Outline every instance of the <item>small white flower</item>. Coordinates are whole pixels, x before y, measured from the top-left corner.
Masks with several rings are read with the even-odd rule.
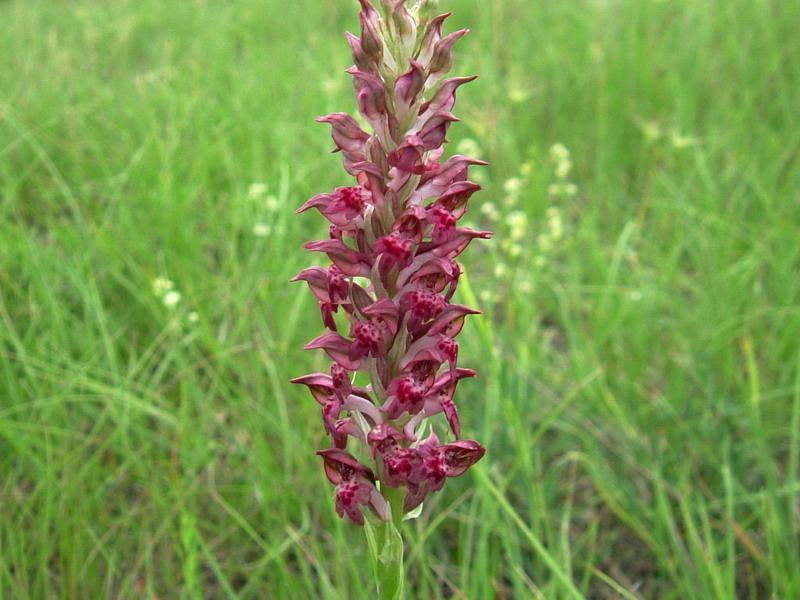
[[[513,257],[520,257],[523,251],[522,246],[519,244],[514,244],[509,247],[508,254]]]
[[[174,283],[170,280],[162,277],[158,277],[152,281],[153,292],[155,296],[160,297],[170,290],[174,289]]]
[[[547,262],[547,260],[545,256],[541,255],[537,255],[534,259],[534,262],[535,266],[540,267],[544,267]]]
[[[256,223],[253,228],[253,234],[258,237],[265,237],[269,235],[271,231],[269,225],[262,223]]]
[[[193,323],[193,324],[198,322],[200,318],[198,313],[195,311],[190,311],[186,316],[186,318],[189,323]]]
[[[471,138],[463,138],[459,143],[457,147],[457,153],[469,156],[476,158],[480,158],[482,154],[481,148],[475,140]]]
[[[637,123],[647,142],[651,143],[657,140],[663,136],[663,132],[659,124],[654,121],[638,120]]]
[[[509,213],[506,217],[505,221],[509,228],[509,237],[513,240],[518,240],[523,238],[527,230],[528,220],[527,222],[527,217],[524,212],[516,210]]]
[[[181,294],[177,291],[173,290],[166,293],[163,298],[163,302],[166,307],[171,308],[175,307],[179,303],[181,299]]]
[[[556,240],[560,239],[563,235],[563,223],[560,216],[557,215],[549,218],[548,222],[550,230],[550,234],[553,239]]]
[[[269,212],[276,212],[280,209],[281,205],[280,201],[278,199],[275,195],[268,195],[265,200],[265,206]]]
[[[570,152],[565,145],[559,142],[552,145],[550,151],[551,160],[556,163],[564,161],[570,160]]]
[[[527,294],[533,291],[533,285],[528,279],[524,279],[518,283],[518,289],[523,293]]]
[[[498,221],[500,218],[500,214],[496,207],[494,203],[490,202],[486,202],[481,205],[480,211],[492,221]]]
[[[505,220],[507,225],[512,228],[517,228],[522,229],[526,228],[528,223],[526,214],[521,211],[517,210],[511,212],[507,215]]]
[[[557,196],[561,195],[568,196],[573,196],[577,193],[578,189],[577,185],[573,183],[569,182],[558,182],[560,183],[555,183],[548,186],[548,193],[553,196]]]
[[[513,84],[509,86],[508,92],[508,96],[509,100],[513,103],[519,103],[523,102],[529,98],[533,95],[533,91],[529,89],[524,88],[518,84]]]
[[[562,179],[566,179],[570,172],[572,167],[572,162],[569,158],[562,160],[558,161],[555,172],[557,178]]]
[[[699,145],[700,139],[696,137],[684,136],[677,131],[673,131],[671,138],[671,141],[674,148],[679,149],[683,149]]]
[[[521,190],[523,185],[522,179],[518,177],[513,177],[506,180],[503,185],[503,189],[507,194],[514,195],[518,194]]]
[[[542,234],[537,235],[537,242],[540,249],[544,252],[551,250],[553,246],[552,239],[548,234]]]
[[[508,269],[504,263],[498,263],[494,269],[494,276],[497,278],[502,278],[508,273]]]
[[[490,215],[496,213],[496,206],[491,202],[486,202],[481,205],[480,210],[484,215]]]
[[[258,182],[256,183],[252,183],[248,188],[248,197],[252,198],[256,198],[260,197],[265,194],[268,188],[265,183]]]

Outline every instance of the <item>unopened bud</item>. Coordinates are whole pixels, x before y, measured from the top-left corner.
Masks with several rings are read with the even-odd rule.
[[[359,14],[361,29],[361,44],[364,52],[369,56],[379,62],[383,54],[383,40],[380,28],[380,14],[368,0],[359,0],[363,9]]]
[[[430,64],[430,74],[439,76],[443,75],[449,71],[452,65],[452,56],[451,49],[454,43],[468,32],[468,29],[463,29],[449,34],[437,42],[434,48]]]
[[[442,34],[443,22],[452,13],[446,13],[436,17],[429,21],[421,32],[414,54],[415,58],[425,65],[432,57],[435,45],[441,40]]]
[[[421,0],[418,6],[418,12],[419,18],[421,23],[427,22],[433,15],[433,13],[437,11],[439,4],[439,0]]]
[[[367,54],[364,50],[360,39],[349,32],[345,32],[346,37],[351,49],[351,53],[356,67],[361,71],[376,74],[378,73],[378,61]]]

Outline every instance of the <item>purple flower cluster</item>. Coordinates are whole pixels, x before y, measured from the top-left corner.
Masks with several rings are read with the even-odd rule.
[[[323,324],[330,330],[304,346],[308,349],[323,349],[333,361],[330,373],[315,373],[292,380],[307,386],[322,409],[323,425],[334,447],[320,451],[329,480],[336,486],[336,511],[363,526],[362,505],[385,521],[389,510],[381,490],[388,486],[404,490],[404,511],[414,510],[429,493],[441,489],[446,478],[460,475],[484,455],[485,449],[475,440],[461,440],[458,414],[453,399],[458,382],[476,372],[457,366],[459,334],[466,316],[479,311],[451,302],[462,271],[455,259],[474,238],[488,239],[491,233],[457,226],[469,199],[481,186],[467,180],[469,166],[487,163],[460,155],[441,161],[448,128],[457,118],[451,113],[457,88],[475,77],[441,79],[452,67],[451,47],[467,30],[442,35],[442,23],[448,15],[432,16],[430,0],[418,0],[410,10],[404,0],[380,0],[385,17],[367,0],[360,0],[361,38],[346,33],[356,65],[347,71],[352,76],[359,112],[373,133],[368,133],[348,113],[336,113],[317,119],[330,124],[336,148],[355,184],[313,197],[296,212],[315,208],[330,221],[329,238],[306,243],[305,248],[328,255],[332,266],[307,268],[293,279],[305,281],[319,301]],[[421,441],[425,419],[443,413],[456,440],[442,445],[433,430]],[[351,437],[361,441],[365,465],[346,450]],[[353,372],[368,373],[370,384],[362,388],[353,385]],[[345,319],[350,328],[345,337],[339,330]]]

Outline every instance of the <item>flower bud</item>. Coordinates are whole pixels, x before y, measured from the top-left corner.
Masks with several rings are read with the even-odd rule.
[[[434,47],[429,67],[429,75],[436,80],[451,70],[452,63],[452,54],[451,49],[454,43],[468,32],[468,29],[462,29],[446,36],[437,42]]]
[[[364,53],[377,62],[380,62],[383,54],[383,38],[380,27],[381,19],[379,13],[368,0],[359,0],[361,4],[362,9],[359,15],[361,31],[361,45]]]
[[[391,15],[391,19],[396,37],[396,41],[401,43],[403,52],[403,56],[394,56],[400,61],[405,62],[403,59],[411,56],[416,41],[417,29],[417,24],[416,20],[406,8],[404,0],[394,0]]]
[[[376,74],[378,73],[378,69],[379,61],[367,54],[364,50],[360,39],[349,32],[344,32],[351,49],[351,53],[356,67],[361,71]]]

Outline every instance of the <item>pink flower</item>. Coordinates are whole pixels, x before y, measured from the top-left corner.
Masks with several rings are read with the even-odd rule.
[[[338,187],[333,194],[320,194],[312,198],[295,212],[299,213],[313,207],[317,208],[331,223],[343,230],[356,230],[359,223],[357,219],[362,216],[369,197],[368,193],[360,186]]]
[[[405,510],[410,511],[417,507],[424,499],[427,494],[441,489],[447,477],[455,477],[460,475],[484,456],[485,450],[482,446],[473,440],[462,440],[441,446],[435,434],[431,432],[430,436],[420,444],[417,450],[421,458],[419,472],[415,475],[422,485],[408,494],[405,499]]]
[[[346,514],[358,525],[364,525],[364,518],[362,512],[358,509],[359,505],[366,505],[372,508],[379,517],[385,520],[387,516],[387,504],[375,486],[375,477],[369,468],[362,465],[350,454],[338,448],[325,449],[316,453],[323,457],[326,474],[331,483],[335,484],[336,510],[341,518]]]

